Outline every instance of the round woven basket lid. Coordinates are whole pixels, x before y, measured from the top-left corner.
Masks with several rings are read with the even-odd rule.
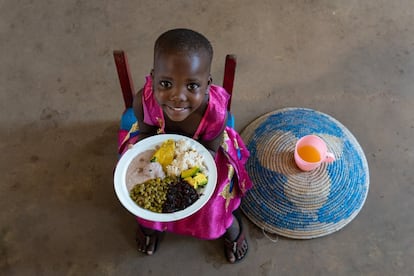
[[[363,206],[367,196],[369,187],[369,169],[363,150],[351,132],[335,119],[328,115],[311,109],[303,108],[284,108],[261,116],[246,127],[241,133],[251,155],[246,165],[247,170],[254,184],[253,188],[247,192],[241,203],[241,209],[248,219],[266,232],[297,239],[308,239],[324,236],[339,230],[355,218]],[[308,172],[301,171],[296,165],[294,159],[294,150],[296,141],[301,137],[310,134],[319,135],[327,144],[328,150],[334,154],[336,159],[333,163],[323,163],[320,167]]]

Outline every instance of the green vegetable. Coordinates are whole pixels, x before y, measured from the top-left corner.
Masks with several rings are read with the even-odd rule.
[[[181,178],[185,179],[185,178],[194,176],[195,175],[199,172],[199,168],[198,167],[194,167],[189,169],[188,169],[181,172]]]
[[[202,173],[198,172],[192,177],[190,176],[184,178],[184,182],[185,181],[196,189],[204,186],[208,183],[208,179],[206,175]]]
[[[205,186],[208,182],[207,176],[202,173],[197,173],[193,178],[196,182],[197,183],[197,187],[201,186]]]
[[[166,195],[170,184],[176,180],[172,177],[167,177],[163,179],[158,178],[149,180],[141,184],[135,185],[130,192],[130,196],[135,203],[141,207],[154,212],[161,213],[163,205],[166,200]]]

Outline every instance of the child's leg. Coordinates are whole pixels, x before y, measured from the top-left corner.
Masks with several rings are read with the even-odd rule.
[[[224,245],[225,253],[227,258],[230,263],[235,263],[242,260],[246,256],[248,249],[248,245],[247,241],[245,237],[240,213],[236,210],[233,215],[233,222],[231,226],[227,230],[224,236]]]
[[[138,224],[138,226],[136,234],[136,240],[137,246],[139,251],[148,255],[153,255],[157,249],[159,243],[162,236],[162,232],[148,228],[146,228]]]

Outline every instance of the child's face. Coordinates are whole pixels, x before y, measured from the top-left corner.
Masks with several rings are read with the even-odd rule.
[[[191,55],[178,53],[159,53],[154,63],[154,68],[151,73],[153,81],[153,89],[156,100],[170,120],[175,121],[183,121],[199,108],[204,107],[207,102],[209,86],[211,82],[210,71],[210,65],[206,55]]]

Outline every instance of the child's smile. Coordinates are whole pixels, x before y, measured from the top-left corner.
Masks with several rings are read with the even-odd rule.
[[[163,105],[163,109],[170,119],[174,121],[180,121],[179,117],[180,118],[186,117],[191,113],[189,107],[176,107],[165,104],[167,105]]]

